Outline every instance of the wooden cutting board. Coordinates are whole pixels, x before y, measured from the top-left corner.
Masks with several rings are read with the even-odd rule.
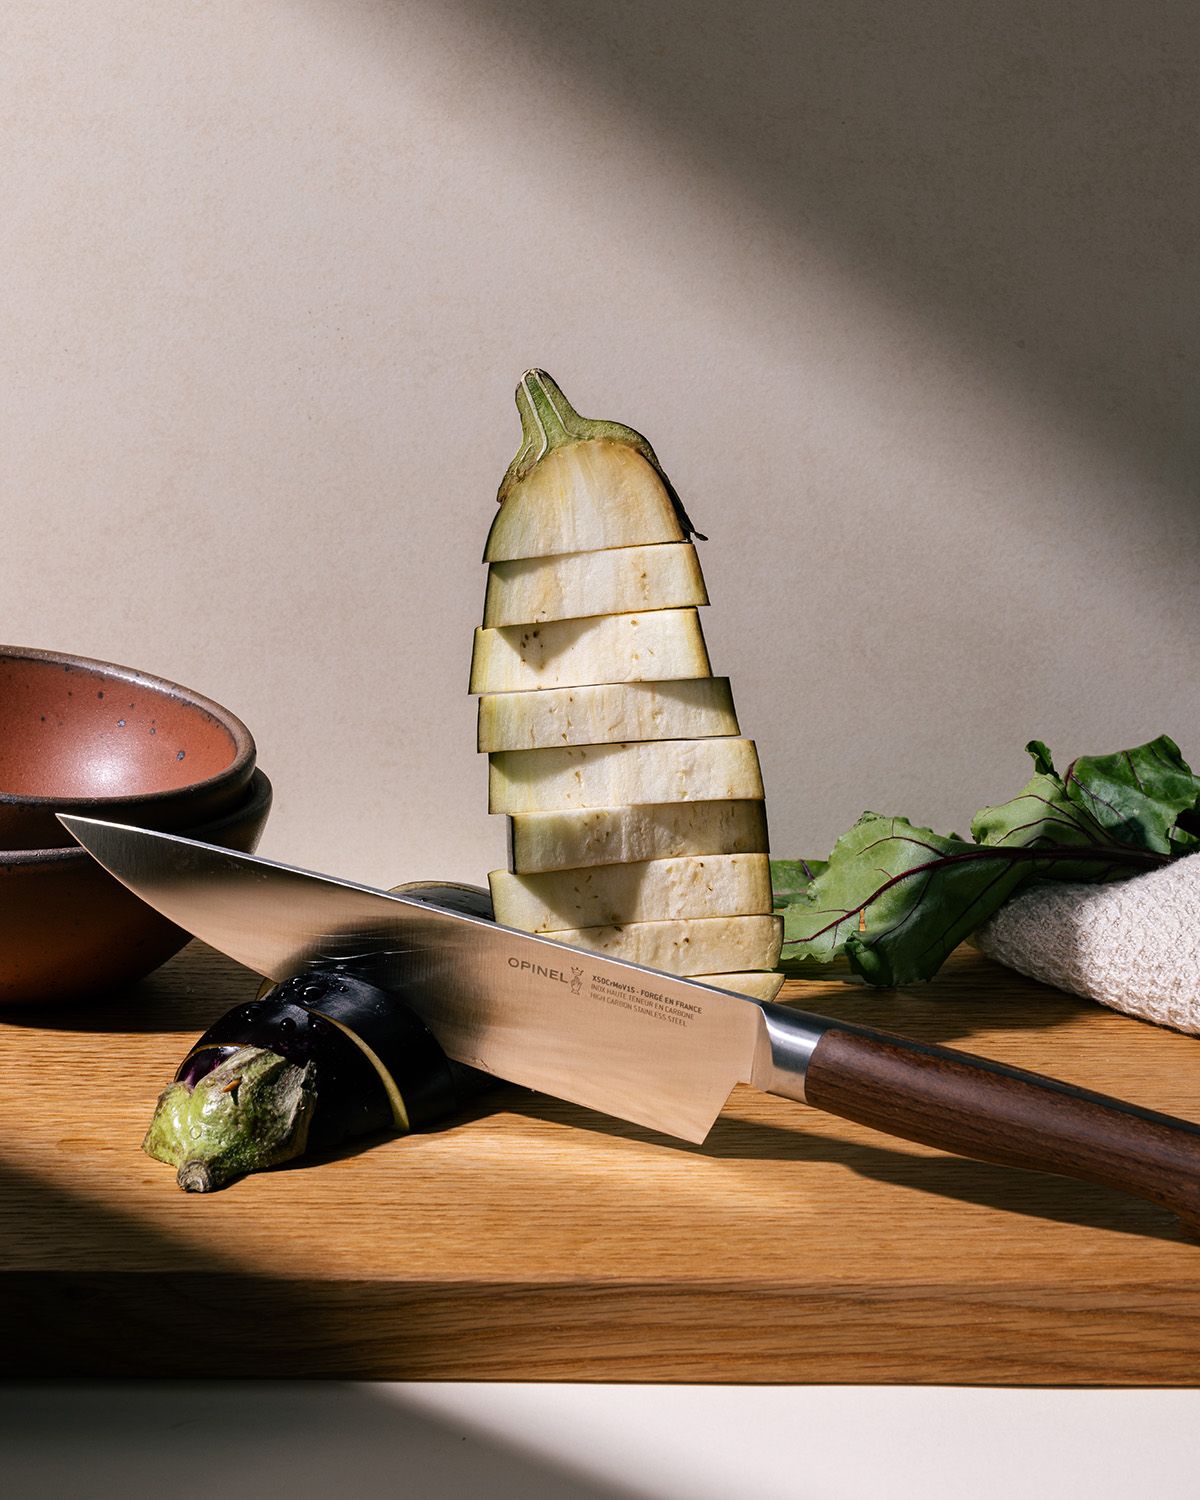
[[[517,1089],[503,1088],[471,1117],[437,1133],[390,1139],[321,1163],[275,1170],[210,1196],[188,1196],[138,1148],[156,1096],[197,1034],[234,1001],[254,997],[256,976],[197,944],[120,999],[69,1013],[4,1014],[0,1041],[0,1373],[478,1379],[1192,1385],[1200,1378],[1200,1250],[1165,1212],[1097,1187],[958,1160],[740,1087],[705,1145],[697,1148]],[[790,982],[784,996],[822,1012],[957,1046],[1200,1120],[1200,1044],[1022,980],[964,949],[934,983],[885,993],[840,981]]]

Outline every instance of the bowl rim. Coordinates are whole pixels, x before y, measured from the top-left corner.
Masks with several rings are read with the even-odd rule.
[[[259,813],[264,807],[269,808],[273,800],[273,785],[261,767],[255,766],[251,775],[246,796],[237,806],[213,820],[182,830],[172,830],[168,836],[210,842],[212,835],[245,818]],[[49,866],[91,857],[81,844],[72,843],[65,846],[26,850],[0,850],[0,876],[8,866],[29,867]]]
[[[100,671],[132,686],[147,688],[199,710],[229,733],[234,743],[234,757],[219,773],[177,787],[151,792],[80,797],[64,796],[44,796],[0,791],[0,806],[61,811],[126,807],[134,811],[151,803],[168,804],[217,788],[220,784],[244,775],[248,783],[256,763],[256,743],[245,722],[221,704],[185,686],[143,670],[80,655],[48,649],[0,644],[0,661],[13,658]]]

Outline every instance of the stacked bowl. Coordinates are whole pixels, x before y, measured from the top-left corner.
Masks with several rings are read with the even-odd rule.
[[[59,652],[0,646],[0,1004],[77,1000],[134,981],[165,961],[185,944],[188,935],[147,906],[101,868],[69,835],[56,816],[65,812],[181,834],[242,851],[254,850],[270,813],[272,786],[256,765],[255,743],[244,723],[217,703],[174,683],[134,669]]]

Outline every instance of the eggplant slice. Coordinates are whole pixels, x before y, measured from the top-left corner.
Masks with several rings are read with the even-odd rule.
[[[179,1185],[187,1191],[214,1191],[241,1175],[383,1131],[408,1132],[450,1116],[496,1080],[449,1060],[420,1018],[397,996],[342,970],[307,971],[273,987],[260,999],[234,1007],[209,1028],[190,1051],[160,1099],[142,1149],[177,1169]]]

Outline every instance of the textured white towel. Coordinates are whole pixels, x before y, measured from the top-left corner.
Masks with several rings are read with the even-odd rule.
[[[1195,854],[1115,885],[1046,884],[1012,898],[975,936],[982,951],[1028,976],[1100,1002],[1126,1013],[1186,1032],[1200,1033],[1200,854]]]

